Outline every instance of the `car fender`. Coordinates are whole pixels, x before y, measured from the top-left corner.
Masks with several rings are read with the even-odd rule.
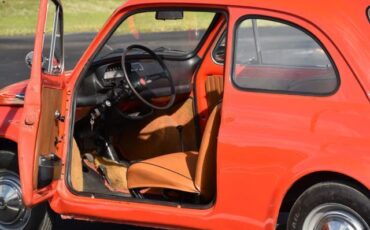
[[[18,136],[21,119],[22,111],[23,111],[23,107],[19,106],[0,106],[0,138],[10,140],[17,143],[18,141]]]
[[[355,158],[353,154],[344,154],[340,157],[332,158],[335,156],[319,156],[313,157],[305,161],[300,162],[293,167],[280,181],[282,182],[278,185],[276,187],[278,191],[274,194],[279,194],[278,198],[275,200],[274,211],[274,217],[275,221],[277,221],[282,204],[288,192],[294,185],[296,183],[305,177],[311,175],[315,173],[333,173],[338,174],[338,177],[342,176],[350,178],[359,183],[368,189],[370,189],[370,181],[367,179],[370,174],[370,168],[366,167],[370,163],[370,159],[366,157],[365,153],[357,153]],[[326,181],[328,178],[322,178],[318,181]],[[299,191],[302,193],[305,191]]]

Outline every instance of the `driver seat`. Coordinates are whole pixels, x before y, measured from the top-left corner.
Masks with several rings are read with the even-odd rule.
[[[216,154],[217,136],[220,123],[220,110],[221,106],[219,103],[212,111],[207,122],[203,135],[199,153],[193,151],[172,153],[141,161],[134,163],[128,168],[127,175],[128,188],[132,191],[143,188],[156,188],[169,189],[198,194],[202,200],[209,201],[213,198],[216,184]]]

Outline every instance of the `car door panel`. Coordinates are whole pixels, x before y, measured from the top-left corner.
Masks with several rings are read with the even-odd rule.
[[[59,131],[60,133],[59,126],[60,121],[54,116],[57,112],[61,113],[62,105],[61,97],[63,97],[63,93],[62,89],[57,89],[45,86],[43,86],[41,100],[44,102],[41,107],[41,113],[39,126],[37,135],[36,148],[35,153],[36,153],[34,165],[34,169],[33,180],[34,184],[33,185],[34,189],[40,188],[40,184],[38,184],[40,176],[39,169],[39,160],[41,156],[46,157],[50,157],[49,154],[58,154],[58,144],[60,140]],[[53,175],[56,179],[59,175]]]
[[[62,15],[61,6],[59,0],[40,0],[39,14],[33,57],[30,80],[26,90],[22,122],[20,125],[18,148],[18,157],[23,198],[25,205],[29,207],[37,204],[51,197],[54,192],[56,187],[52,180],[58,177],[58,170],[54,170],[53,164],[60,163],[57,156],[58,146],[60,143],[59,125],[62,123],[54,118],[56,110],[62,113],[63,90],[64,86],[62,77],[64,73],[57,74],[52,76],[48,74],[44,73],[43,61],[44,34],[48,10],[55,10]],[[49,4],[55,4],[55,8],[49,6]],[[58,65],[63,62],[54,62]],[[38,172],[40,168],[43,172]],[[42,165],[46,167],[38,167]]]
[[[228,55],[226,65],[226,73],[230,73],[225,84],[222,119],[220,130],[217,161],[220,172],[227,170],[228,173],[221,173],[217,174],[219,188],[218,199],[223,200],[235,195],[240,197],[239,202],[247,203],[253,207],[261,208],[245,210],[244,215],[256,221],[262,223],[269,219],[276,221],[283,198],[286,194],[286,190],[280,188],[288,188],[292,186],[293,181],[309,171],[322,170],[328,170],[330,161],[319,163],[319,158],[323,156],[330,156],[334,143],[340,138],[341,130],[351,130],[353,123],[336,120],[340,113],[348,113],[360,114],[353,111],[345,111],[349,101],[357,104],[368,103],[359,85],[333,44],[314,26],[293,16],[269,11],[238,9],[238,14],[234,14],[235,18],[230,21],[231,25],[229,31],[235,31],[234,25],[238,25],[239,18],[260,15],[265,18],[277,18],[291,22],[310,30],[325,46],[338,68],[341,82],[338,91],[326,96],[309,96],[296,93],[285,93],[280,91],[256,90],[238,87],[233,80],[233,59]],[[236,194],[232,184],[237,180],[255,182],[255,186],[249,186],[246,182]],[[233,43],[236,39],[234,35],[228,34],[228,54],[235,52]],[[320,74],[316,71],[302,71],[301,77]],[[267,75],[258,68],[249,67],[248,71],[258,71],[262,77]],[[274,229],[276,222],[272,222],[263,226],[267,229]],[[220,205],[222,209],[237,210],[225,203]],[[285,77],[293,77],[286,73],[279,72]],[[246,162],[241,170],[239,162]],[[307,164],[312,165],[311,169],[306,168]],[[361,115],[357,119],[363,119]]]

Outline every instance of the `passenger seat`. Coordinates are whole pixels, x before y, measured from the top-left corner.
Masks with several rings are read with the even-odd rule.
[[[208,111],[212,111],[215,106],[220,103],[221,99],[222,100],[224,88],[223,80],[223,76],[221,75],[211,75],[207,77],[205,84],[206,92],[206,96],[208,107]]]

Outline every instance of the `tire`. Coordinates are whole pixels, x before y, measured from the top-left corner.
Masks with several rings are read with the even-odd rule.
[[[289,230],[338,229],[342,229],[337,226],[344,227],[343,229],[365,230],[370,229],[370,203],[368,197],[359,191],[350,186],[344,184],[333,182],[327,182],[325,183],[320,183],[309,188],[300,196],[294,204],[289,214],[287,228]]]
[[[19,175],[18,176],[17,168],[13,165],[9,165],[5,168],[0,168],[0,230],[16,230],[20,229],[29,230],[52,230],[52,224],[51,220],[49,216],[48,207],[47,203],[44,203],[30,209],[25,208],[21,199],[22,198]],[[0,155],[5,154],[9,155],[9,151],[0,151]],[[14,198],[10,199],[9,196],[10,192],[15,195]],[[10,211],[9,206],[15,207]],[[16,155],[13,153],[14,157]]]

